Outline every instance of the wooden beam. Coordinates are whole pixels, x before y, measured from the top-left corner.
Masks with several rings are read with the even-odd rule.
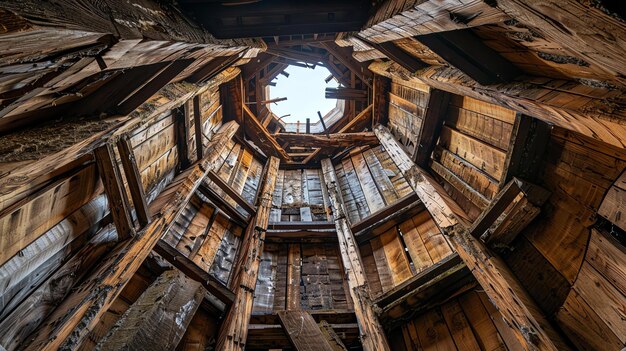
[[[203,140],[204,136],[203,129],[201,111],[201,106],[200,95],[196,95],[193,99],[193,111],[194,121],[195,139],[197,158],[199,160],[203,158],[204,152]]]
[[[342,261],[345,269],[356,316],[363,345],[364,351],[385,350],[390,350],[384,331],[375,314],[364,269],[357,244],[348,222],[345,207],[338,189],[339,183],[330,159],[322,159],[322,166],[323,176],[328,193],[334,218],[337,235],[339,242]]]
[[[446,116],[448,107],[452,94],[438,89],[430,89],[428,102],[421,126],[418,140],[416,144],[416,150],[414,156],[415,163],[422,168],[427,168],[429,165],[429,160],[434,149]]]
[[[334,43],[325,42],[320,45],[326,49],[326,50],[342,64],[355,74],[358,78],[368,86],[371,87],[372,85],[373,76],[372,72],[367,69],[367,65],[359,62],[355,60],[352,56],[352,51],[350,48],[346,48],[340,47]]]
[[[550,138],[552,127],[545,122],[535,118],[522,114],[518,113],[513,128],[510,144],[504,166],[505,173],[500,182],[500,188],[503,188],[514,176],[531,182],[540,182],[541,171],[543,168],[543,163]]]
[[[286,300],[286,310],[299,310],[301,307],[300,284],[301,278],[301,270],[302,260],[300,243],[289,244],[289,248],[287,264],[287,285],[285,298]],[[281,320],[283,319],[281,315]]]
[[[518,339],[526,349],[551,350],[565,350],[569,349],[559,335],[552,327],[539,308],[514,275],[503,260],[493,253],[481,242],[470,234],[466,226],[466,217],[453,200],[449,198],[443,189],[428,174],[413,163],[386,127],[380,125],[375,128],[375,132],[388,153],[408,182],[418,195],[443,233],[447,235],[451,244],[501,313],[506,322],[511,326]]]
[[[335,229],[335,225],[333,222],[317,221],[311,221],[307,222],[301,221],[296,221],[290,222],[284,221],[286,222],[270,222],[267,227],[273,230],[314,230]]]
[[[412,56],[397,46],[391,41],[386,42],[376,43],[365,38],[357,35],[357,38],[368,44],[370,46],[383,54],[388,58],[394,61],[406,69],[411,72],[415,72],[419,70],[428,66],[425,62]]]
[[[484,211],[476,220],[469,231],[472,236],[479,238],[486,243],[495,248],[502,248],[507,247],[516,237],[540,212],[540,208],[550,196],[550,192],[543,188],[517,178],[513,178],[498,194]]]
[[[98,172],[102,180],[109,203],[109,206],[118,235],[121,240],[125,240],[135,236],[135,229],[126,192],[123,183],[113,147],[111,144],[107,143],[102,146],[95,149],[94,154],[98,168]]]
[[[254,295],[259,269],[261,255],[263,249],[265,234],[267,229],[272,199],[279,167],[280,160],[274,157],[270,157],[266,166],[267,171],[260,187],[261,189],[258,200],[257,213],[247,228],[239,250],[239,254],[232,270],[230,287],[236,292],[235,300],[220,328],[215,349],[228,351],[235,350],[243,350],[245,347],[249,322],[252,310]]]
[[[334,351],[326,338],[322,334],[321,330],[311,315],[307,311],[299,310],[278,311],[280,322],[290,342],[296,351]]]
[[[144,229],[143,233],[121,243],[103,259],[101,264],[64,300],[29,338],[30,343],[25,347],[40,350],[57,350],[61,348],[69,349],[78,347],[96,325],[103,314],[111,305],[162,236],[173,225],[174,221],[183,210],[208,172],[218,167],[218,159],[228,140],[232,138],[238,127],[236,122],[232,121],[223,125],[210,144],[209,153],[205,158],[175,178],[152,203],[153,208],[158,209],[152,222]]]
[[[227,56],[222,56],[216,57],[198,69],[189,76],[184,80],[193,84],[200,84],[209,80],[216,76],[220,72],[226,68],[232,65],[242,57],[245,50],[243,50],[238,53],[233,55]]]
[[[190,112],[189,100],[180,107],[173,110],[172,111],[174,118],[177,147],[177,151],[179,160],[178,171],[188,168],[190,164],[189,149]]]
[[[170,351],[175,350],[185,333],[187,328],[203,299],[204,291],[201,284],[192,281],[176,270],[169,270],[162,273],[140,296],[119,319],[107,334],[97,345],[97,349],[106,350],[135,349],[161,350]]]
[[[250,127],[252,131],[250,137],[256,140],[258,140],[261,145],[265,146],[264,151],[269,153],[273,156],[275,156],[286,162],[290,162],[291,160],[288,154],[276,140],[265,126],[263,126],[251,110],[243,103],[243,112],[249,117],[245,120],[252,122],[246,124],[246,127]]]
[[[389,94],[391,86],[391,80],[386,77],[378,75],[374,75],[373,86],[373,101],[371,106],[373,107],[372,114],[372,127],[378,124],[387,124],[389,111]]]
[[[338,87],[336,88],[325,88],[325,98],[328,99],[351,100],[354,100],[366,102],[368,98],[368,92],[362,89],[342,87]]]
[[[229,196],[240,206],[253,217],[256,213],[256,208],[247,201],[229,185],[222,180],[215,172],[209,172],[208,177],[217,187],[223,191]]]
[[[452,264],[455,260],[451,254],[452,261],[443,260],[438,263],[444,263],[444,266],[435,265],[431,266],[433,270],[423,276],[419,274],[410,279],[381,297],[380,304],[376,304],[381,308],[380,319],[387,331],[405,324],[407,320],[414,319],[428,310],[441,305],[471,289],[476,287],[476,281],[469,270],[463,262]],[[386,299],[402,294],[392,301]],[[429,274],[434,272],[438,274]]]
[[[209,293],[213,295],[225,304],[227,308],[233,303],[234,297],[234,293],[230,290],[218,280],[198,266],[196,263],[182,254],[175,248],[162,239],[158,241],[153,250],[190,279],[200,283]]]
[[[142,228],[148,224],[151,217],[147,203],[143,186],[141,182],[141,177],[137,165],[134,153],[130,142],[126,134],[118,140],[117,145],[125,175],[128,183],[128,187],[130,191],[133,204],[140,228]]]
[[[415,203],[421,201],[415,192],[411,192],[411,193],[398,200],[392,204],[381,209],[360,220],[359,222],[352,224],[351,229],[353,233],[357,233],[357,238],[359,232],[378,223],[382,221],[387,221],[388,217],[397,213],[401,211],[405,208]]]
[[[146,101],[158,91],[166,85],[180,73],[195,61],[194,59],[183,59],[173,61],[148,80],[133,91],[132,94],[120,101],[114,109],[115,113],[122,115],[126,115],[130,113]]]
[[[278,133],[273,135],[280,140],[294,146],[311,147],[344,147],[355,146],[374,145],[378,143],[378,140],[373,132],[359,132],[355,133],[336,133],[325,136],[317,134],[285,133]]]
[[[422,43],[449,63],[479,83],[485,85],[510,82],[522,72],[514,65],[485,44],[482,41],[471,29],[458,30],[417,36],[414,38]]]
[[[201,184],[198,189],[198,191],[218,208],[227,215],[236,223],[242,227],[246,227],[251,217],[247,217],[230,204],[224,197],[219,195],[212,189],[206,186],[206,184]]]

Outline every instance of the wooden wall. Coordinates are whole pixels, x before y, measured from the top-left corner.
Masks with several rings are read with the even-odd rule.
[[[253,315],[263,315],[286,309],[326,310],[351,310],[352,306],[348,293],[339,251],[336,243],[301,243],[267,243],[262,254],[259,277],[256,284]],[[288,272],[291,268],[296,270],[295,277],[292,284],[288,283]],[[288,294],[287,289],[296,289],[293,293]]]
[[[87,124],[95,129],[83,135],[84,140],[70,140],[61,151],[40,154],[40,159],[29,162],[28,169],[33,169],[31,183],[34,187],[20,192],[3,184],[3,197],[0,201],[0,314],[2,328],[12,325],[11,331],[2,335],[1,345],[11,351],[47,316],[78,281],[97,264],[98,260],[116,241],[115,230],[109,225],[108,204],[95,163],[90,156],[90,150],[105,137],[110,137],[114,128],[120,128],[120,123],[112,124],[110,120],[103,120],[101,125]],[[116,132],[129,138],[148,202],[155,198],[172,178],[179,167],[176,127],[176,107],[191,104],[184,101],[195,92],[174,83],[153,96],[132,115],[136,118]],[[200,95],[203,102],[202,122],[205,136],[202,144],[206,146],[210,137],[221,124],[221,109],[219,103],[218,84],[209,85]],[[219,247],[219,264],[208,266],[218,279],[228,279],[228,257],[233,257],[236,249],[236,235],[229,237],[221,232],[227,243]],[[207,214],[212,211],[196,199],[180,221],[188,220],[196,225],[208,216],[202,218],[197,213]],[[8,175],[21,170],[12,163],[5,168]],[[184,251],[188,246],[187,237],[175,242]],[[191,147],[194,143],[195,134],[192,127],[187,144]],[[231,73],[215,78],[219,82]],[[118,164],[121,169],[119,155],[115,148]],[[55,128],[41,129],[52,133]],[[189,114],[190,124],[193,120],[193,114]],[[38,163],[43,168],[34,168]],[[42,299],[47,299],[43,308]]]
[[[384,233],[360,245],[360,251],[371,292],[374,298],[379,296],[390,290],[429,267],[452,254],[453,250],[444,236],[440,231],[427,211],[423,211],[417,215],[388,230]]]
[[[300,169],[298,170],[280,170],[277,178],[276,185],[272,201],[272,208],[270,216],[270,222],[291,221],[303,221],[307,222],[316,221],[327,221],[332,219],[326,209],[330,206],[326,189],[323,185],[323,181],[322,174],[320,169]]]
[[[467,351],[472,350],[523,350],[510,328],[503,320],[501,316],[484,292],[477,290],[467,292],[460,296],[454,298],[438,307],[429,310],[404,324],[401,328],[395,330],[388,335],[391,348],[396,351],[425,350]]]
[[[389,96],[389,119],[388,126],[390,130],[399,141],[405,146],[405,150],[412,156],[416,149],[416,143],[419,138],[424,116],[427,106],[429,98],[429,90],[427,86],[409,86],[399,81],[392,81]]]
[[[345,157],[334,166],[339,181],[339,185],[350,221],[353,225],[374,213],[396,202],[400,199],[410,194],[412,190],[393,161],[381,146],[357,150]]]
[[[431,166],[432,170],[444,184],[446,190],[471,218],[476,218],[496,195],[506,174],[505,170],[513,129],[516,119],[515,111],[467,97],[452,95],[438,142],[433,153]]]

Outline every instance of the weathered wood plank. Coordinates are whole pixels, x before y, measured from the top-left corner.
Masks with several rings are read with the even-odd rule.
[[[130,206],[118,165],[112,145],[108,143],[94,150],[95,159],[98,166],[98,171],[103,183],[109,202],[109,207],[120,239],[125,240],[135,235],[135,229],[130,210]]]
[[[327,339],[323,336],[321,331],[314,319],[308,312],[300,310],[298,311],[282,311],[278,312],[280,322],[283,327],[288,338],[291,343],[297,351],[333,351]]]
[[[143,227],[148,224],[151,217],[146,200],[145,194],[134,153],[129,140],[126,136],[121,138],[117,143],[117,145],[125,175],[128,182],[128,187],[130,191],[133,204],[140,227]]]

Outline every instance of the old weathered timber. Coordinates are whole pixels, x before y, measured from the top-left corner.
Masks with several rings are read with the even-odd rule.
[[[373,132],[358,132],[356,133],[338,133],[330,134],[327,136],[316,134],[283,133],[275,134],[276,138],[289,143],[290,145],[308,147],[341,147],[358,146],[373,145],[378,143],[378,140]]]
[[[260,262],[260,256],[263,251],[264,239],[268,224],[273,194],[276,182],[280,160],[275,157],[270,157],[266,166],[267,170],[258,199],[256,215],[251,221],[246,230],[238,258],[233,268],[233,276],[231,280],[230,288],[235,291],[235,300],[222,324],[218,336],[216,349],[225,351],[236,350],[243,350],[246,342],[249,322],[253,304],[254,295]]]
[[[265,151],[279,158],[284,161],[290,161],[290,158],[286,151],[283,148],[270,133],[266,127],[261,124],[259,120],[249,108],[249,107],[243,104],[243,108],[244,114],[249,117],[245,120],[251,122],[245,125],[251,129],[254,137],[259,141],[261,145],[265,147]]]
[[[193,281],[177,270],[168,270],[161,274],[157,279],[131,306],[97,346],[96,350],[174,350],[180,341],[200,304],[204,296],[204,290],[200,283]]]
[[[151,215],[150,215],[143,186],[141,182],[141,178],[140,173],[137,167],[137,164],[131,143],[125,134],[117,143],[117,145],[121,161],[128,184],[135,211],[140,227],[143,227],[149,223]]]
[[[290,342],[297,351],[333,351],[329,343],[322,333],[319,327],[312,316],[307,311],[299,310],[290,310],[278,312],[280,322]]]
[[[94,150],[95,159],[98,166],[98,171],[102,180],[107,195],[109,200],[109,205],[119,238],[123,240],[127,239],[135,235],[135,230],[130,211],[130,206],[128,200],[127,194],[123,186],[123,182],[112,145],[108,143]]]
[[[338,189],[339,183],[330,159],[322,159],[323,176],[328,192],[333,214],[342,260],[347,277],[350,292],[354,305],[364,350],[369,351],[390,350],[384,331],[378,320],[374,311],[369,289],[357,243],[350,228],[342,198]]]
[[[218,166],[216,161],[227,143],[238,129],[238,124],[232,121],[224,125],[209,144],[209,153],[205,158],[175,178],[172,182],[151,204],[156,210],[154,220],[138,235],[121,243],[103,259],[101,264],[72,294],[68,296],[42,324],[40,328],[30,337],[30,344],[25,348],[35,350],[56,350],[60,348],[74,349],[78,346],[95,326],[103,314],[110,306],[162,236],[172,225],[176,218],[184,208],[207,173]]]
[[[460,209],[456,208],[454,201],[448,198],[444,191],[428,174],[413,163],[386,127],[377,125],[375,132],[380,141],[414,190],[418,195],[440,229],[448,236],[451,243],[491,300],[500,311],[506,322],[513,327],[516,337],[523,346],[530,350],[564,350],[569,349],[558,334],[551,326],[539,308],[522,286],[503,260],[493,253],[479,240],[471,236],[465,224]]]

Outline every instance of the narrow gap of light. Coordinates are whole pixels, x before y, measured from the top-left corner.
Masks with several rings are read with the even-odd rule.
[[[327,83],[323,80],[331,74],[325,67],[318,66],[314,69],[292,66],[288,66],[285,71],[290,74],[288,78],[280,75],[273,81],[276,83],[275,87],[270,86],[270,99],[288,97],[287,101],[278,102],[269,106],[273,113],[278,116],[291,115],[282,119],[286,123],[306,122],[306,118],[310,118],[312,123],[316,123],[319,119],[316,112],[319,110],[324,116],[337,105],[337,99],[325,99],[325,88],[330,87],[337,87],[338,85],[335,79]]]

